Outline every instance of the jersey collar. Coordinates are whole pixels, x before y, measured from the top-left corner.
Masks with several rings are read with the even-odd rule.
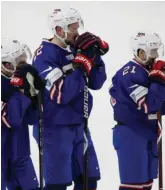
[[[144,67],[146,66],[144,66],[136,60],[133,58],[131,62],[133,62],[141,67],[148,73],[150,72]]]

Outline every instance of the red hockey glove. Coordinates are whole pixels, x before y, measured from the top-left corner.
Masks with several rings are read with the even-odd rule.
[[[91,70],[93,66],[93,60],[92,60],[81,53],[78,53],[73,60],[73,64],[74,68],[79,68],[83,70],[83,71],[87,73],[87,75],[89,75]]]
[[[75,52],[79,49],[84,52],[88,51],[88,54],[92,54],[93,52],[93,54],[102,55],[106,54],[109,50],[109,48],[108,43],[100,39],[102,38],[99,37],[94,35],[94,34],[87,32],[84,33],[78,37],[76,41],[75,42],[75,47],[74,45],[75,51]]]
[[[98,37],[97,38],[98,46],[98,50],[100,55],[104,55],[109,51],[109,47],[108,43],[100,39],[102,38]]]
[[[91,33],[87,32],[83,33],[82,35],[78,36],[78,37],[75,42],[75,46],[74,44],[75,50],[81,49],[79,50],[86,50],[90,47],[94,46],[97,42],[97,39],[95,35]]]
[[[23,64],[18,67],[17,68],[15,72],[13,77],[11,78],[10,83],[12,85],[16,87],[22,92],[30,98],[31,98],[37,95],[38,92],[44,88],[45,84],[44,82],[39,75],[39,74],[35,67],[29,64]]]
[[[109,48],[108,44],[100,39],[99,37],[94,35],[94,34],[87,32],[85,32],[76,39],[74,47],[75,59],[73,60],[73,64],[75,68],[80,68],[82,69],[89,75],[92,68],[93,68],[95,60],[95,57],[99,55],[103,55],[108,52]]]
[[[149,78],[151,82],[157,82],[162,84],[165,85],[165,62],[161,60],[158,60],[157,62],[153,64],[153,67],[150,73],[149,74]]]

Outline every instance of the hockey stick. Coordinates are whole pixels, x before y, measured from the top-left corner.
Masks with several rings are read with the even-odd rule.
[[[159,169],[159,175],[158,173],[159,179],[158,177],[159,181],[159,190],[163,190],[163,164],[162,149],[162,119],[161,112],[158,113],[158,118],[159,132],[160,132],[158,140],[158,153]]]
[[[84,75],[85,80],[84,93],[84,174],[83,178],[84,190],[88,190],[88,172],[87,157],[88,140],[87,138],[88,130],[88,77],[86,73],[84,73],[85,77]]]
[[[42,103],[42,93],[40,90],[38,94],[37,93],[38,107],[38,118],[39,124],[38,122],[39,126],[39,145],[38,143],[39,151],[39,178],[40,186],[40,190],[43,190],[43,119],[42,114],[43,110]]]

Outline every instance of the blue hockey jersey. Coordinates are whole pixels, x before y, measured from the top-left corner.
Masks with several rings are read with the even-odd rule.
[[[161,110],[161,114],[164,115],[165,115],[165,103],[164,103]]]
[[[1,137],[2,147],[4,155],[9,156],[11,156],[13,160],[14,159],[19,156],[23,156],[31,154],[30,153],[30,146],[29,137],[28,124],[33,124],[38,121],[37,120],[37,110],[34,109],[31,105],[31,100],[22,93],[17,90],[16,88],[11,85],[10,84],[10,78],[7,78],[5,75],[1,74],[1,87],[2,91],[1,96]],[[6,145],[8,147],[8,151],[6,155],[6,150],[5,149]],[[10,146],[10,151],[9,149]]]
[[[73,54],[69,48],[62,48],[50,42],[51,41],[44,40],[40,46],[36,51],[35,56],[33,60],[33,64],[39,72],[41,77],[46,81],[46,86],[44,94],[43,113],[44,122],[44,126],[48,126],[58,124],[79,124],[83,122],[83,116],[84,94],[84,84],[85,86],[84,74],[81,70],[73,68],[72,61],[74,57]],[[100,56],[97,56],[95,66],[92,70],[89,77],[89,88],[95,90],[100,89],[106,79],[105,66]],[[88,111],[90,115],[93,103],[92,96],[89,91]]]
[[[31,100],[22,93],[16,88],[10,85],[10,78],[7,78],[2,72],[1,77],[1,119],[1,159],[2,163],[1,170],[2,179],[1,180],[3,189],[12,189],[16,186],[20,186],[20,188],[25,189],[34,189],[38,187],[38,183],[33,165],[30,156],[30,146],[29,131],[28,124],[34,124],[37,120],[37,110],[31,105]]]
[[[109,91],[111,98],[111,104],[114,110],[114,117],[117,122],[125,125],[131,128],[136,132],[149,140],[157,138],[157,113],[162,107],[165,100],[165,86],[158,83],[149,83],[148,76],[149,72],[142,66],[134,60],[132,60],[125,65],[119,70],[117,72],[112,79],[112,85]]]

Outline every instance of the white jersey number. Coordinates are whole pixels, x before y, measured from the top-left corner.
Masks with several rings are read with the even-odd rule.
[[[128,66],[126,67],[125,67],[123,72],[123,76],[129,73],[129,72],[134,74],[135,72],[136,66]]]
[[[33,61],[35,61],[37,56],[41,54],[42,52],[43,45],[40,45],[38,49],[34,52],[34,56]]]

